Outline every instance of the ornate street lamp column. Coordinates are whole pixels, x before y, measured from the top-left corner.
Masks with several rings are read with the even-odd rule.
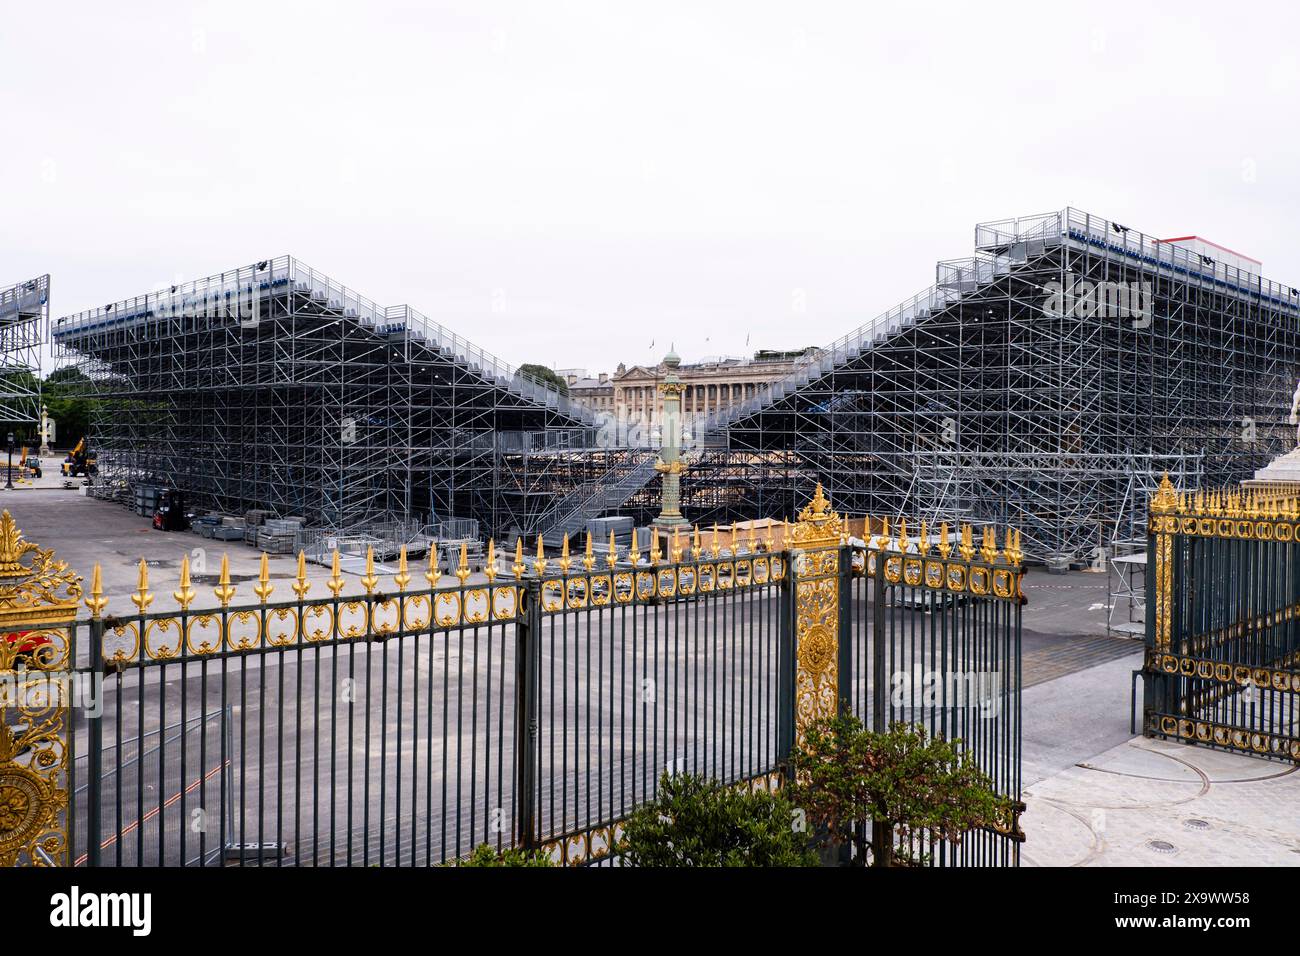
[[[41,419],[40,434],[41,442],[38,451],[38,455],[44,457],[50,455],[49,441],[50,437],[50,421],[47,408],[43,403],[41,411]]]
[[[661,431],[662,438],[659,459],[654,467],[663,475],[661,513],[653,522],[654,526],[670,534],[676,529],[689,529],[690,525],[682,515],[680,505],[680,476],[686,466],[681,456],[681,398],[686,386],[679,380],[676,372],[681,360],[671,349],[663,360],[668,372],[658,390],[664,397],[664,407]]]

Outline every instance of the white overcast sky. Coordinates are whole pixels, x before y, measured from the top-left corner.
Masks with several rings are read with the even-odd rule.
[[[287,252],[385,305],[407,302],[509,361],[604,369],[658,358],[671,340],[685,358],[826,343],[932,283],[935,260],[970,255],[975,222],[1077,206],[1162,237],[1195,233],[1262,260],[1267,277],[1299,284],[1300,78],[1296,5],[1197,3],[1002,4],[675,2],[249,2],[67,3],[0,0],[0,285],[49,271],[57,316]]]

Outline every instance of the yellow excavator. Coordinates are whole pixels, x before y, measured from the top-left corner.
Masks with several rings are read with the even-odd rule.
[[[87,450],[85,437],[83,437],[65,459],[61,466],[62,476],[67,477],[78,477],[95,475],[97,468],[97,457],[94,453]]]

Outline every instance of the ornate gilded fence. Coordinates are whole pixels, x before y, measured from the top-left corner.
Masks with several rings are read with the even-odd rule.
[[[1150,503],[1148,561],[1150,577],[1144,664],[1144,734],[1291,761],[1300,760],[1300,501],[1292,495],[1244,490],[1178,492],[1165,476]]]
[[[336,562],[321,594],[302,560],[283,600],[264,563],[250,603],[238,604],[226,559],[209,602],[200,596],[183,561],[172,610],[159,611],[144,562],[126,614],[110,610],[96,566],[88,589],[49,554],[25,543],[6,516],[0,570],[39,598],[8,622],[4,672],[66,676],[67,694],[44,710],[4,710],[0,758],[0,848],[4,862],[88,865],[430,865],[464,856],[478,844],[539,846],[567,864],[592,863],[615,857],[622,819],[655,794],[663,772],[703,773],[746,786],[778,787],[799,730],[810,721],[850,707],[876,727],[902,718],[963,739],[1003,792],[1019,800],[1021,564],[1015,536],[1000,551],[988,530],[977,549],[970,528],[916,538],[863,521],[866,538],[855,537],[819,490],[797,521],[744,532],[728,529],[654,540],[649,552],[586,549],[548,554],[541,539],[527,556],[520,541],[508,571],[498,572],[493,544],[486,577],[409,569],[404,553],[394,574],[381,578],[370,560],[353,595]],[[996,831],[969,834],[959,846],[911,847],[936,865],[1015,864],[1021,839],[1017,812]],[[976,692],[951,685],[950,674],[983,680]],[[937,690],[914,678],[941,676]],[[79,599],[90,616],[74,620]]]

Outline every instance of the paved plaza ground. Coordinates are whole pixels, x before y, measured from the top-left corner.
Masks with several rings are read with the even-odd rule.
[[[1078,571],[1055,576],[1033,567],[1026,579],[1023,648],[1023,715],[1026,865],[1300,865],[1300,776],[1291,765],[1135,737],[1130,733],[1131,677],[1141,663],[1141,643],[1105,634],[1106,575]],[[190,555],[200,596],[196,606],[215,604],[210,592],[223,553],[228,553],[239,600],[252,600],[251,583],[256,577],[260,552],[240,542],[210,542],[191,534],[158,532],[126,509],[46,484],[0,493],[27,538],[54,550],[88,580],[93,562],[100,561],[111,607],[130,608],[126,598],[135,585],[139,557],[148,559],[157,610],[169,609],[181,558]],[[272,578],[287,599],[296,564],[292,556],[270,558]],[[309,575],[323,596],[328,569],[311,565]],[[362,592],[351,576],[345,594]]]

